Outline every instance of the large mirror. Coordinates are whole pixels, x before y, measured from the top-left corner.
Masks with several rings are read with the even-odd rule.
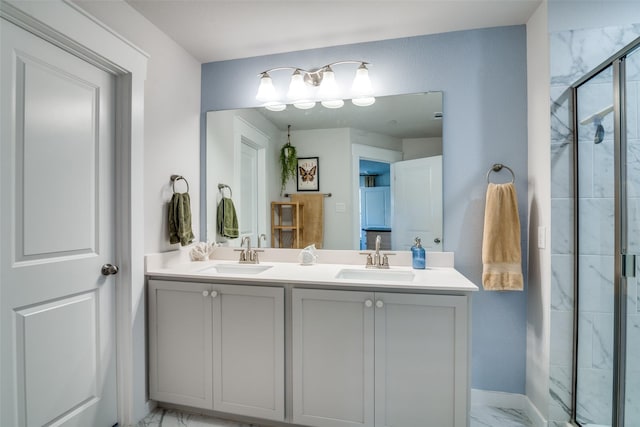
[[[311,242],[324,249],[372,249],[379,234],[381,249],[408,250],[418,236],[427,250],[438,251],[443,247],[442,174],[442,92],[424,93],[379,97],[373,105],[366,107],[353,106],[348,100],[340,109],[327,109],[318,104],[312,109],[300,110],[290,106],[284,111],[276,112],[261,108],[207,112],[206,120],[206,168],[202,181],[206,197],[206,239],[231,246],[239,246],[242,236],[250,236],[253,246],[274,247],[302,247]],[[296,149],[300,167],[296,176],[281,189],[280,155],[282,146],[289,140]],[[233,221],[228,212],[222,221],[222,198],[230,198],[235,208],[238,238],[226,237],[220,233],[220,227],[226,227],[224,233],[233,236]]]

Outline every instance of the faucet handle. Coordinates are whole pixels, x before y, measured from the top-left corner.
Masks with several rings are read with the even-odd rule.
[[[373,261],[372,254],[368,252],[360,252],[361,255],[367,255],[366,263],[366,267],[369,268],[373,266]]]
[[[253,249],[250,255],[251,259],[250,259],[253,263],[258,264],[259,264],[259,258],[258,253],[263,252],[264,252],[264,250],[258,249]]]
[[[246,253],[244,249],[234,249],[234,251],[239,252],[240,252],[239,262],[243,262],[246,261]]]

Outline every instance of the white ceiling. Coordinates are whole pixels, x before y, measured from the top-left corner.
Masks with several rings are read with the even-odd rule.
[[[125,0],[133,7],[203,63],[354,43],[480,28],[525,24],[542,0],[356,0]]]

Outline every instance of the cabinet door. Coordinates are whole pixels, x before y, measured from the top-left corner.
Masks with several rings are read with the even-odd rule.
[[[320,427],[373,426],[374,349],[373,334],[373,294],[365,292],[334,291],[302,289],[292,289],[293,361],[293,423]]]
[[[212,369],[211,365],[212,353],[212,302],[208,291],[211,285],[182,282],[150,280],[148,290],[149,326],[149,382],[151,399],[201,408],[213,409],[212,391]]]
[[[213,328],[214,410],[275,420],[284,420],[284,288],[231,285],[211,285],[215,296],[213,300]]]
[[[466,296],[414,295],[376,293],[375,327],[376,389],[375,395],[376,427],[410,427],[424,425],[443,427],[466,427],[468,423],[468,327],[467,308],[468,300]]]

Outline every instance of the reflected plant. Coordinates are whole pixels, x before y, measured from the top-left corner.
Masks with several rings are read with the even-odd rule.
[[[281,196],[283,195],[286,184],[290,179],[295,179],[297,166],[297,154],[296,149],[290,142],[290,131],[291,125],[288,125],[288,130],[287,143],[283,145],[280,151],[281,180]]]

